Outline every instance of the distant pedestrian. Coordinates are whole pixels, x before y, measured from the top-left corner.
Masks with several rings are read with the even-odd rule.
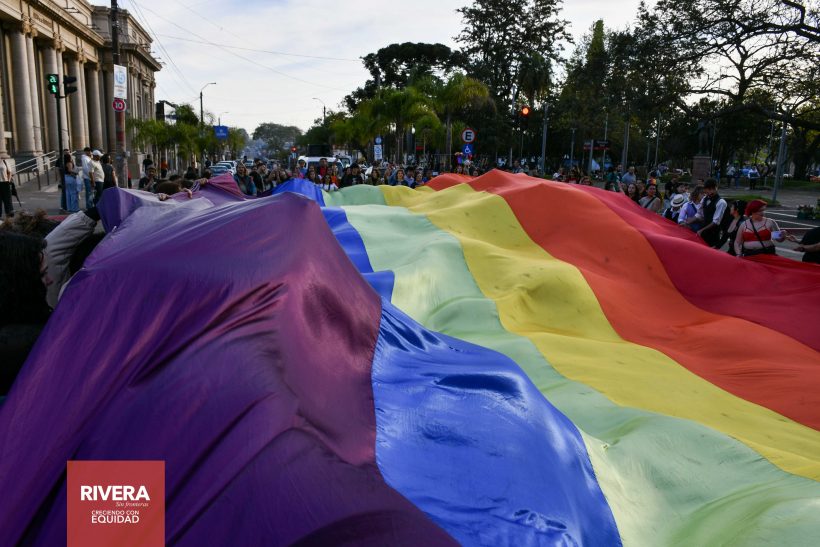
[[[0,217],[4,211],[7,217],[13,216],[13,204],[12,200],[13,188],[13,179],[10,167],[8,165],[4,158],[0,164]]]
[[[93,203],[96,204],[98,202],[102,195],[104,185],[105,175],[101,161],[102,153],[98,150],[94,150],[92,153],[92,157],[89,163],[89,171],[94,191],[94,196]]]
[[[79,194],[82,188],[82,182],[77,175],[74,163],[70,158],[64,165],[65,173],[64,177],[66,200],[66,210],[70,213],[75,213],[80,210],[79,199]]]
[[[93,189],[90,171],[90,167],[92,152],[90,147],[84,147],[81,159],[81,176],[83,181],[85,193],[85,205],[86,209],[90,209],[94,206],[93,197]]]
[[[147,175],[147,171],[150,166],[153,166],[153,162],[151,154],[147,154],[145,159],[144,159],[142,163],[143,169],[143,173]]]

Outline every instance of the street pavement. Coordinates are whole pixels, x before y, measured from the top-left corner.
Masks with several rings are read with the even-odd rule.
[[[797,220],[797,206],[802,205],[817,205],[817,201],[820,196],[820,182],[816,188],[795,190],[791,189],[780,189],[777,196],[780,206],[767,208],[767,216],[775,220],[781,229],[785,229],[799,238],[808,230],[814,227],[820,226],[820,220]],[[43,209],[50,215],[60,215],[60,196],[58,188],[52,176],[52,183],[48,184],[44,179],[39,188],[36,180],[24,184],[17,189],[22,207],[15,198],[14,204],[15,210],[19,208],[31,211],[38,209]],[[753,191],[743,188],[720,188],[719,192],[721,196],[729,200],[736,196],[754,194],[771,197],[772,193],[770,189],[757,189]],[[781,256],[798,260],[802,259],[802,254],[792,250],[795,244],[787,242],[778,245],[778,252]],[[84,203],[82,194],[79,203]]]

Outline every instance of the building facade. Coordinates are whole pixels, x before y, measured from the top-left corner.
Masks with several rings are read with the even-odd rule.
[[[113,101],[113,64],[110,11],[109,7],[93,6],[83,0],[0,0],[0,136],[0,156],[20,162],[58,151],[58,129],[56,100],[47,92],[45,75],[51,73],[77,78],[77,92],[62,100],[63,147],[76,152],[87,146],[113,152],[115,145]],[[120,10],[120,64],[128,67],[128,117],[154,118],[154,73],[160,70],[161,64],[150,54],[151,40],[148,34],[126,10]],[[133,174],[141,159],[141,150],[132,150],[128,138],[129,164]]]

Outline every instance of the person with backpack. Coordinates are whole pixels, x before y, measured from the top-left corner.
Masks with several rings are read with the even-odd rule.
[[[715,179],[711,178],[704,183],[704,196],[702,208],[705,225],[697,231],[697,235],[703,239],[711,248],[720,248],[725,242],[728,235],[728,228],[733,218],[730,213],[726,201],[717,193],[717,183]]]
[[[660,213],[662,204],[662,200],[657,195],[657,186],[654,184],[649,184],[646,189],[646,195],[639,200],[639,205],[648,210],[656,213]]]

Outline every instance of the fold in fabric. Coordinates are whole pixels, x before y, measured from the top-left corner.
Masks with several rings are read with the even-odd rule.
[[[104,205],[131,211],[103,241],[69,285],[0,411],[0,486],[4,499],[0,520],[0,535],[7,544],[60,545],[66,541],[66,460],[150,459],[166,461],[166,538],[169,545],[265,545],[362,543],[370,545],[453,545],[453,539],[384,481],[375,463],[375,423],[371,383],[371,364],[380,320],[380,302],[336,242],[315,203],[293,194],[198,209],[217,189],[209,189],[196,199],[158,206],[121,206],[117,199],[130,200],[136,193],[109,190]]]

